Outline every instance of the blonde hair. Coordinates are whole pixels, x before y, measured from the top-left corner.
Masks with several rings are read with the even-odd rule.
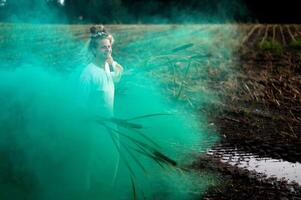
[[[98,42],[99,40],[108,39],[110,42],[112,46],[114,42],[114,39],[112,35],[106,31],[106,30],[103,25],[98,25],[100,26],[92,26],[90,29],[90,38],[89,45],[88,47],[89,51],[93,52],[93,50],[97,48],[99,44]]]

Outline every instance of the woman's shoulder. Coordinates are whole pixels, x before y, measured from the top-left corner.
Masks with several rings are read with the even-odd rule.
[[[91,70],[96,67],[94,63],[89,63],[89,65],[88,63],[84,69],[85,70]]]
[[[84,67],[81,72],[80,77],[83,81],[83,79],[87,80],[85,79],[90,79],[92,77],[93,73],[93,63],[90,63]]]
[[[102,80],[105,75],[105,71],[102,69],[98,67],[93,63],[90,63],[83,69],[80,77],[81,80],[86,81],[100,82],[100,80]]]

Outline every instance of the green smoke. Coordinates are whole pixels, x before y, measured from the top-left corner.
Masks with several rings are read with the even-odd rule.
[[[185,103],[188,97],[194,98],[193,103],[197,102],[200,107],[209,102],[218,100],[213,90],[202,94],[202,80],[207,80],[206,62],[216,55],[220,57],[217,66],[231,57],[231,49],[225,46],[214,47],[219,40],[215,34],[216,27],[196,26],[146,26],[110,27],[115,36],[114,58],[125,67],[125,72],[121,82],[116,86],[115,119],[104,122],[120,145],[115,145],[110,133],[103,125],[104,119],[88,118],[89,110],[83,111],[78,108],[77,88],[79,80],[78,73],[88,62],[83,50],[86,40],[76,39],[76,35],[84,35],[89,27],[85,26],[11,25],[2,25],[1,29],[9,39],[2,41],[1,48],[8,47],[1,55],[1,81],[0,85],[1,97],[1,141],[0,146],[2,163],[1,186],[3,199],[21,198],[34,199],[96,199],[105,196],[110,199],[131,198],[151,198],[162,194],[168,199],[190,199],[201,194],[210,182],[215,182],[212,178],[187,169],[189,164],[202,152],[209,148],[218,138],[215,133],[203,128],[207,124],[206,117],[197,113]],[[220,30],[220,34],[231,36],[235,30],[231,27]],[[224,80],[231,78],[231,71],[227,69],[220,78]],[[184,81],[191,83],[191,79],[198,81],[193,85],[188,85]]]
[[[207,175],[190,170],[189,166],[198,156],[218,140],[218,135],[213,131],[205,128],[207,124],[207,116],[196,111],[211,102],[219,102],[216,92],[207,85],[206,80],[210,80],[209,65],[223,72],[215,78],[224,81],[231,79],[232,71],[222,65],[232,58],[232,47],[226,46],[220,38],[233,38],[236,32],[233,26],[222,27],[201,25],[174,25],[108,26],[115,37],[113,56],[126,69],[123,78],[116,86],[115,119],[90,118],[91,110],[84,110],[78,107],[79,97],[78,93],[79,73],[89,62],[85,49],[89,26],[72,25],[74,26],[33,24],[47,22],[55,22],[59,19],[67,19],[50,10],[48,5],[38,2],[31,4],[23,0],[19,5],[24,4],[27,9],[34,5],[32,11],[21,14],[23,9],[16,4],[17,10],[11,11],[12,15],[5,15],[7,21],[18,22],[30,22],[26,24],[0,24],[0,65],[1,69],[0,74],[0,187],[1,199],[40,199],[118,199],[143,198],[150,199],[161,196],[165,199],[189,199],[198,198],[207,187],[215,182],[214,175]],[[203,22],[218,19],[195,11],[195,15],[187,15],[174,9],[171,19],[158,16],[151,18],[147,16],[141,17],[148,22],[169,22],[173,19],[189,23],[201,16]],[[136,17],[128,14],[125,10],[121,21],[136,22]]]

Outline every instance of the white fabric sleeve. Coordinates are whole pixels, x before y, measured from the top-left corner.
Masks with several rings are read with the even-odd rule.
[[[117,72],[115,71],[116,69],[116,65],[121,65],[119,64],[115,61],[113,61],[112,66],[113,66],[113,70],[114,70],[112,73],[111,71],[111,75],[114,81],[114,82],[118,82],[120,80],[122,73],[123,72]]]

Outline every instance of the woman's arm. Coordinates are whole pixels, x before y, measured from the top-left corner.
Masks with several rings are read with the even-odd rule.
[[[114,81],[114,82],[118,82],[120,79],[123,72],[123,68],[120,64],[115,61],[114,61],[112,57],[111,57],[107,59],[108,64],[110,64],[113,68],[113,72],[111,72],[112,77]]]
[[[114,77],[113,77],[115,81],[119,81],[123,72],[123,67],[118,63],[114,61],[112,67],[113,65],[114,71]]]

